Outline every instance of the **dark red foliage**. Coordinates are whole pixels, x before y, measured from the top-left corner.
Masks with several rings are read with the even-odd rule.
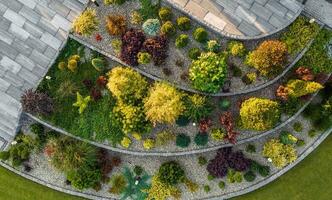
[[[104,76],[99,76],[96,81],[96,83],[99,87],[104,88],[106,87],[107,82],[107,78]]]
[[[228,168],[231,168],[237,171],[242,171],[240,172],[246,171],[248,170],[250,166],[252,161],[251,160],[244,157],[243,153],[239,151],[237,152],[232,152],[232,148],[230,147],[225,147],[227,148],[222,148],[218,150],[216,156],[212,159],[209,162],[207,166],[207,171],[212,175],[218,178],[222,178],[227,175]]]
[[[207,118],[200,120],[199,124],[199,128],[200,132],[207,132],[210,127],[212,126],[212,122],[211,119]]]
[[[92,88],[90,92],[90,96],[92,97],[94,101],[97,101],[101,99],[102,98],[102,94],[100,90],[96,88]]]
[[[225,129],[227,133],[226,137],[224,138],[226,139],[230,142],[234,144],[236,143],[236,137],[238,134],[238,133],[234,131],[234,120],[232,115],[231,112],[226,112],[222,114],[219,119],[221,124],[222,124]]]
[[[94,85],[92,81],[93,80],[87,79],[86,79],[82,81],[83,85],[89,90],[91,90],[92,89]]]
[[[151,54],[155,65],[160,65],[164,62],[168,55],[167,56],[168,44],[168,40],[166,36],[164,35],[160,35],[162,36],[157,36],[153,38],[150,38],[145,41],[143,45],[143,49],[147,52]]]
[[[96,41],[99,42],[102,40],[102,37],[98,32],[95,37]]]
[[[53,100],[45,93],[34,91],[32,89],[28,89],[30,90],[25,91],[21,98],[21,103],[24,111],[32,114],[49,115],[53,112],[54,108],[53,104]]]
[[[121,163],[121,158],[119,157],[113,157],[112,160],[112,165],[116,166],[116,167],[120,165]]]
[[[120,59],[126,63],[130,65],[137,66],[138,64],[137,59],[137,55],[140,51],[143,46],[143,44],[145,40],[145,36],[142,30],[130,29],[122,36],[122,44],[120,56]]]
[[[102,174],[103,178],[103,179],[107,178],[109,173],[113,170],[113,166],[114,166],[112,162],[111,157],[108,152],[107,150],[103,149],[99,149],[98,153],[97,154],[98,163],[101,169]]]

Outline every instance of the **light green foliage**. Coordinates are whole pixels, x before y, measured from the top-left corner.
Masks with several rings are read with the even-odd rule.
[[[191,29],[191,22],[189,18],[184,16],[182,17],[177,18],[177,20],[176,20],[178,28],[183,31],[186,31]]]
[[[158,19],[150,19],[146,20],[143,24],[142,28],[145,33],[149,35],[154,36],[158,35],[158,34],[160,30],[160,23]]]
[[[161,7],[159,10],[158,14],[160,19],[163,21],[168,21],[172,19],[172,16],[173,14],[170,8],[166,7]]]
[[[94,168],[96,167],[87,166],[85,167],[80,167],[80,168],[76,170],[70,171],[67,174],[67,178],[70,182],[73,187],[79,190],[81,190],[96,187],[100,182],[102,175],[100,169]]]
[[[161,27],[161,33],[162,33],[170,37],[171,36],[175,35],[176,31],[176,29],[174,25],[173,25],[171,21],[166,21]]]
[[[199,58],[201,54],[201,52],[199,48],[191,48],[188,53],[188,57],[192,59],[193,60],[195,60]]]
[[[293,145],[293,144],[297,143],[298,139],[290,133],[286,131],[282,131],[284,132],[281,132],[279,139],[280,139],[280,142],[286,145],[289,144]]]
[[[140,25],[143,21],[143,19],[141,15],[138,11],[133,11],[131,14],[131,23],[135,25]]]
[[[214,93],[219,91],[223,84],[227,74],[226,56],[220,55],[210,52],[208,53],[202,53],[198,60],[194,60],[191,65],[189,71],[189,77],[192,82],[193,87],[198,90],[205,92]]]
[[[228,169],[227,175],[227,179],[229,183],[241,183],[243,179],[242,173],[234,170],[232,169]]]
[[[139,0],[141,5],[139,10],[138,11],[143,19],[144,20],[150,19],[153,18],[157,18],[158,16],[158,11],[160,7],[160,0]]]
[[[156,139],[156,146],[163,146],[168,144],[176,139],[176,138],[175,134],[171,132],[166,130],[167,131],[162,131],[158,133],[157,132]]]
[[[202,43],[207,41],[208,37],[208,33],[207,32],[204,28],[200,27],[196,29],[195,30],[193,34],[194,39],[197,41]]]
[[[243,43],[238,41],[230,41],[228,45],[228,49],[231,55],[236,56],[243,57],[245,55],[246,51],[245,47]]]
[[[147,64],[151,62],[151,55],[149,53],[145,52],[139,52],[137,56],[138,58],[138,63],[141,64]]]
[[[75,103],[72,105],[79,108],[79,113],[82,114],[87,107],[89,102],[91,101],[91,97],[90,96],[86,96],[84,99],[82,96],[78,91],[76,94],[77,95],[77,99],[76,103]]]
[[[117,54],[119,54],[121,50],[122,42],[120,39],[114,39],[111,41],[111,45],[113,49],[113,51]]]
[[[221,141],[225,138],[226,134],[227,134],[225,130],[220,128],[214,128],[213,130],[212,128],[210,135],[211,133],[211,138],[215,141]]]
[[[281,168],[295,161],[297,157],[297,153],[295,148],[292,146],[288,144],[286,145],[281,143],[280,140],[276,139],[271,139],[271,140],[265,143],[263,148],[263,152],[262,153],[264,157],[272,158],[272,162],[277,168]]]
[[[281,113],[280,114],[279,106],[278,102],[274,101],[268,99],[256,98],[253,97],[243,102],[241,106],[240,112],[241,124],[243,128],[248,129],[259,131],[262,131],[270,129],[274,127],[277,122],[279,122]]]
[[[296,98],[310,94],[314,93],[323,88],[323,86],[319,83],[311,81],[305,81],[298,79],[294,79],[296,80],[291,80],[287,83],[286,87],[288,90],[288,95],[292,97]]]
[[[96,12],[94,9],[88,8],[88,9],[84,11],[81,15],[76,18],[73,23],[73,29],[76,33],[84,36],[88,36],[92,35],[92,33],[98,29],[99,22],[97,16]]]
[[[182,48],[188,45],[189,39],[188,35],[184,34],[180,34],[176,39],[175,44],[177,48]]]
[[[209,40],[206,45],[206,50],[212,52],[216,53],[220,52],[221,46],[218,42],[217,40]]]

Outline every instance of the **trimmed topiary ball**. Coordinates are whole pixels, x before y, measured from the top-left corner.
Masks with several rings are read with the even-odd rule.
[[[181,166],[175,161],[168,161],[170,162],[163,163],[160,167],[158,171],[158,176],[161,182],[167,185],[173,186],[178,184],[184,182],[186,177],[185,176],[185,172]]]
[[[139,52],[137,56],[138,58],[138,60],[137,60],[139,64],[146,64],[150,63],[152,57],[149,53],[145,52]]]
[[[170,8],[166,7],[161,7],[159,10],[158,14],[160,19],[163,21],[168,21],[172,19],[173,14]]]
[[[171,21],[168,21],[164,23],[161,28],[161,32],[169,37],[175,35],[176,31],[175,27]]]
[[[250,171],[246,172],[244,175],[244,179],[249,182],[253,182],[256,178],[256,176],[254,172]]]
[[[188,53],[189,58],[191,58],[193,60],[199,59],[198,58],[201,54],[201,50],[198,48],[191,48]]]
[[[186,46],[187,46],[187,45],[189,41],[189,36],[185,34],[183,34],[179,35],[176,39],[175,44],[177,48],[182,48]]]
[[[183,31],[186,31],[191,29],[191,22],[189,18],[187,17],[183,17],[185,16],[177,18],[177,20],[176,20],[178,28]]]
[[[196,29],[193,34],[194,39],[199,42],[202,43],[206,42],[208,38],[208,34],[206,30],[204,28],[200,27]]]
[[[188,147],[191,141],[190,137],[184,134],[179,134],[178,136],[177,134],[176,141],[176,145],[180,147],[184,148]]]
[[[194,139],[195,144],[199,146],[205,146],[208,142],[208,134],[206,133],[200,133],[196,134],[196,135]]]

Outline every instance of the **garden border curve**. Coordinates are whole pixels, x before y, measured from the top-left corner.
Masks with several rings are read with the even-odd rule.
[[[234,144],[228,143],[224,144],[220,144],[205,148],[193,150],[185,151],[180,151],[168,152],[166,151],[162,152],[142,151],[122,149],[116,147],[112,147],[109,145],[107,145],[87,139],[82,138],[74,135],[60,128],[56,127],[41,119],[29,113],[25,113],[26,116],[51,129],[63,134],[81,141],[86,142],[92,145],[112,151],[125,154],[139,156],[154,156],[165,157],[184,156],[197,154],[204,153],[216,150],[220,148],[234,146]],[[307,102],[292,116],[277,126],[272,129],[251,137],[244,139],[238,141],[235,145],[247,143],[256,140],[272,133],[278,131],[290,123],[300,115],[304,110],[311,102],[318,93],[317,91]]]
[[[254,191],[266,185],[275,180],[294,167],[308,156],[312,152],[329,136],[332,131],[332,125],[329,129],[324,132],[315,140],[313,144],[307,147],[298,158],[294,162],[279,170],[272,175],[255,184],[243,189],[218,196],[208,197],[200,200],[216,200],[227,199],[246,194]],[[98,200],[107,200],[109,199],[118,200],[114,198],[108,198],[83,192],[76,191],[58,186],[52,184],[31,175],[18,170],[4,162],[0,160],[0,166],[1,166],[27,179],[39,184],[50,188],[54,190],[73,195],[89,199]]]

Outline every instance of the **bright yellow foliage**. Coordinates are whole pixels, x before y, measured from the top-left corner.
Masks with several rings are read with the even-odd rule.
[[[289,96],[297,98],[298,97],[299,97],[314,93],[323,88],[323,86],[319,83],[311,81],[305,81],[297,79],[295,80],[290,80],[287,84],[287,86],[286,86],[289,92],[288,93]]]
[[[151,188],[148,191],[148,195],[147,200],[165,200],[171,198],[169,197],[173,197],[177,199],[180,199],[181,193],[181,191],[177,188],[175,186],[167,185],[161,182],[158,176],[156,175],[155,174],[152,178]]]
[[[143,145],[144,149],[148,149],[147,150],[151,149],[155,147],[155,140],[151,139],[146,139],[143,141]]]
[[[88,8],[88,9],[75,19],[73,23],[73,29],[76,33],[84,36],[88,36],[92,35],[92,33],[98,29],[99,22],[97,18],[96,12],[94,9]]]
[[[272,163],[278,168],[281,168],[295,161],[297,157],[297,153],[295,148],[289,144],[287,145],[281,143],[280,140],[276,139],[271,139],[271,140],[265,143],[263,149],[263,156],[267,157],[271,159],[272,159]]]

